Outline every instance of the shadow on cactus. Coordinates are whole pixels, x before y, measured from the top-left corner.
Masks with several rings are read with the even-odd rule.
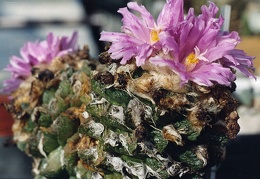
[[[247,76],[254,78],[253,57],[247,56],[243,51],[234,49],[239,42],[239,35],[235,32],[222,32],[220,29],[224,19],[216,16],[218,9],[211,1],[208,6],[202,6],[200,15],[195,16],[192,7],[184,19],[183,0],[167,0],[156,22],[146,8],[134,2],[128,3],[128,8],[138,12],[140,16],[133,15],[127,8],[121,8],[118,12],[123,15],[122,32],[101,32],[101,40],[111,42],[99,57],[99,61],[90,57],[87,45],[81,49],[76,46],[77,32],[71,37],[60,37],[49,36],[47,41],[36,43],[30,43],[21,50],[21,57],[13,57],[7,70],[13,73],[12,78],[5,83],[5,90],[10,92],[11,102],[8,106],[9,111],[13,114],[15,121],[13,126],[14,140],[19,148],[34,159],[33,172],[36,178],[102,178],[106,179],[119,178],[202,178],[207,170],[225,158],[225,148],[229,140],[234,139],[239,131],[237,108],[237,101],[231,96],[235,89],[235,70],[239,70]]]

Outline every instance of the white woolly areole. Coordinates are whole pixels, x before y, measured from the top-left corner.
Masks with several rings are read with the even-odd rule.
[[[76,171],[76,177],[77,179],[81,179],[82,178],[81,175],[79,171]]]
[[[111,145],[113,147],[117,146],[118,144],[117,145],[118,138],[116,134],[116,132],[115,134],[112,130],[109,137],[105,139],[105,144],[107,144],[107,143]]]
[[[90,117],[89,113],[86,111],[85,110],[82,114],[83,118],[86,119]]]
[[[64,150],[61,150],[60,158],[61,166],[65,166],[65,158],[64,153],[65,155]]]
[[[33,167],[32,171],[35,175],[39,175],[40,173],[40,172],[39,168],[41,163],[41,159],[39,158],[33,158],[34,160],[33,159],[34,163],[33,161]]]
[[[130,154],[130,153],[127,143],[127,138],[126,140],[127,137],[122,134],[119,134],[119,139],[124,148],[126,149],[129,154]]]
[[[120,142],[121,144],[126,150],[129,154],[130,154],[130,153],[127,141],[127,136],[122,135],[124,134],[119,134],[113,132],[113,131],[109,131],[111,132],[109,137],[105,139],[105,144],[107,144],[107,143],[113,147],[119,146],[118,145]]]
[[[107,162],[112,165],[117,172],[121,172],[123,167],[126,165],[127,165],[121,158],[117,157],[107,156]]]
[[[93,148],[87,149],[85,150],[84,155],[89,156],[93,156],[95,161],[98,159],[98,153],[97,148],[91,147]]]
[[[92,102],[90,104],[94,105],[99,104],[103,104],[107,102],[108,101],[104,98],[98,99],[100,98],[96,98],[94,94],[92,92],[90,95],[92,99]]]
[[[39,143],[37,147],[38,147],[40,153],[46,158],[47,158],[47,156],[44,150],[43,149],[43,141],[44,137],[43,133],[39,134],[41,135],[40,138],[40,139]]]
[[[88,127],[91,131],[93,134],[93,135],[98,137],[99,136],[103,133],[104,129],[104,127],[101,123],[97,123],[93,120],[91,120],[88,124],[89,126]]]
[[[142,112],[141,108],[142,110],[143,107],[140,102],[136,99],[133,99],[129,101],[128,105],[128,109],[130,109],[130,111],[133,121],[135,125],[136,126],[140,125],[142,121],[141,118]]]
[[[123,168],[125,168],[127,172],[133,174],[133,175],[138,177],[138,179],[144,179],[148,177],[146,176],[154,176],[158,178],[160,178],[160,176],[157,172],[153,171],[150,167],[144,164],[140,163],[131,162],[131,166],[127,164],[130,164],[130,162],[125,162],[120,158],[119,157],[107,156],[107,162],[113,166],[115,170],[122,173],[122,175],[124,175]],[[124,179],[128,178],[127,176],[123,176]]]
[[[80,92],[82,88],[82,83],[78,80],[77,80],[72,87],[73,92],[78,95]]]
[[[124,122],[125,117],[124,114],[124,110],[122,106],[118,106],[114,105],[111,107],[111,112],[110,110],[109,115],[117,119],[118,119],[118,120],[122,125]]]

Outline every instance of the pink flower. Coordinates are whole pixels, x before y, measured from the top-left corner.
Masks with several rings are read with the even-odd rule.
[[[135,3],[129,3],[128,7],[141,13],[141,18],[136,17],[125,8],[118,11],[123,14],[123,25],[122,29],[123,33],[105,32],[101,32],[101,40],[112,42],[111,47],[108,52],[111,53],[111,57],[115,59],[121,59],[121,63],[124,64],[134,56],[137,66],[144,66],[145,63],[150,63],[154,65],[167,67],[180,76],[183,84],[192,81],[200,85],[211,86],[216,83],[228,86],[236,77],[232,69],[238,70],[249,77],[255,78],[253,74],[253,61],[254,57],[247,56],[243,51],[234,49],[241,42],[237,32],[222,32],[221,29],[224,20],[221,16],[217,18],[218,8],[214,3],[210,2],[208,6],[204,5],[201,9],[202,13],[195,17],[194,10],[190,8],[185,20],[183,12],[183,0],[168,0],[155,23],[149,12],[143,6],[139,6]]]
[[[137,66],[139,66],[144,64],[147,59],[151,56],[155,54],[162,49],[166,52],[174,47],[175,43],[173,41],[169,43],[169,38],[167,33],[167,29],[171,28],[179,22],[183,21],[183,1],[178,0],[174,1],[169,0],[165,5],[162,10],[156,22],[150,13],[149,13],[144,6],[140,6],[135,2],[131,2],[127,5],[129,9],[136,11],[140,13],[140,17],[138,17],[132,13],[126,8],[122,8],[117,11],[123,15],[122,23],[123,21],[122,32],[124,33],[108,32],[102,32],[100,40],[112,42],[112,44],[108,52],[111,53],[111,57],[115,59],[121,59],[121,64],[124,64],[133,57],[135,57]]]
[[[243,51],[236,50],[235,48],[240,41],[240,39],[237,32],[222,32],[221,27],[224,21],[222,17],[217,18],[215,17],[218,11],[218,9],[215,4],[211,2],[208,7],[206,6],[202,6],[202,14],[197,17],[194,14],[193,9],[190,9],[186,19],[180,24],[178,29],[173,29],[170,31],[179,47],[171,52],[172,59],[158,56],[151,57],[150,62],[156,65],[163,66],[167,66],[172,69],[173,72],[178,74],[181,78],[183,83],[187,83],[188,81],[192,81],[200,85],[211,86],[216,82],[220,84],[228,86],[237,78],[231,69],[233,68],[239,70],[247,76],[255,78],[252,73],[254,70],[252,60],[255,58],[247,56]]]
[[[21,57],[14,56],[10,58],[10,63],[5,70],[11,72],[11,78],[3,82],[4,87],[3,92],[10,93],[18,88],[21,82],[27,78],[31,75],[31,69],[35,66],[41,64],[49,64],[54,58],[68,53],[76,50],[77,46],[77,39],[78,35],[77,32],[74,32],[71,37],[64,37],[66,36],[60,38],[51,34],[53,33],[48,34],[47,39],[43,41],[28,42],[20,49],[20,53]]]

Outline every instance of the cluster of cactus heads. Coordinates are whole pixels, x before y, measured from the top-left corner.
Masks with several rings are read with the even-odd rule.
[[[33,171],[35,178],[45,178],[120,179],[135,178],[139,179],[150,178],[202,178],[207,170],[225,158],[225,148],[229,140],[235,138],[239,130],[236,100],[232,96],[234,88],[223,86],[217,84],[210,87],[200,86],[192,82],[182,85],[178,76],[173,74],[161,73],[151,68],[147,70],[137,66],[131,61],[124,65],[110,58],[109,52],[101,52],[99,61],[90,57],[87,45],[81,50],[56,58],[47,66],[42,64],[33,68],[31,77],[24,81],[12,95],[12,101],[8,106],[16,121],[13,126],[14,140],[17,144],[18,148],[33,158]]]

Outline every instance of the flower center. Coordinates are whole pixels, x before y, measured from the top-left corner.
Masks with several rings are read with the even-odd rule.
[[[196,65],[199,61],[199,60],[195,54],[195,53],[192,52],[192,53],[188,55],[189,56],[185,59],[185,63],[184,63],[187,70],[188,71],[189,71],[193,70]]]
[[[152,29],[154,30],[151,30],[150,35],[150,39],[152,43],[155,43],[159,41],[160,40],[159,35],[160,31],[156,30]]]

